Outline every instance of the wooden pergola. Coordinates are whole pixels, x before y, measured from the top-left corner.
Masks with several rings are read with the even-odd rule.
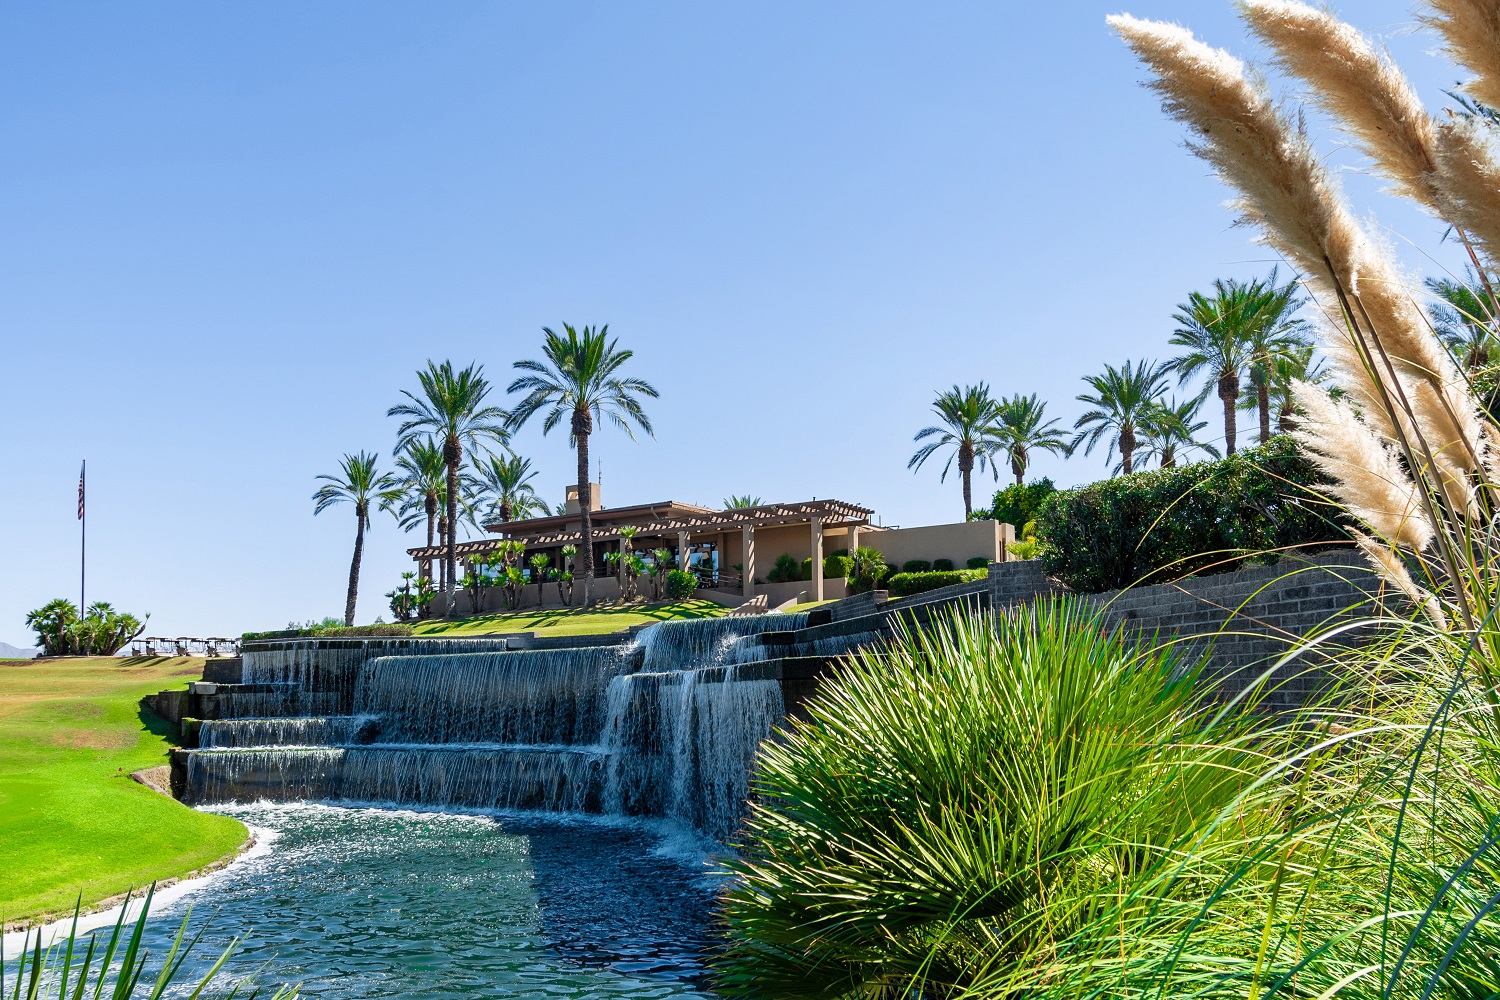
[[[754,597],[755,563],[755,533],[757,529],[799,524],[809,525],[813,565],[821,568],[823,557],[823,533],[826,528],[840,527],[850,529],[852,539],[856,540],[859,528],[868,524],[873,511],[853,503],[829,499],[690,513],[602,525],[591,533],[593,542],[618,542],[622,537],[619,528],[628,526],[636,528],[635,540],[660,539],[676,542],[678,567],[687,569],[687,554],[694,538],[740,531],[743,545],[743,587],[746,600]],[[549,549],[582,542],[581,531],[557,527],[557,516],[489,525],[489,530],[525,544],[528,550]],[[502,539],[484,539],[456,544],[455,554],[462,558],[487,555],[497,549]],[[443,556],[445,550],[441,545],[406,550],[420,565]],[[813,600],[823,600],[823,582],[821,570],[812,572]]]

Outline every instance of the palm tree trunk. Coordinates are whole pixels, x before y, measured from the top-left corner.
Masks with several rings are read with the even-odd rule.
[[[1235,454],[1237,431],[1236,420],[1237,400],[1239,392],[1239,372],[1235,371],[1222,374],[1219,379],[1218,393],[1223,404],[1225,430],[1226,456]]]
[[[971,473],[966,469],[961,473],[962,477],[963,496],[965,509],[965,521],[971,520],[972,514]]]
[[[358,581],[362,557],[363,539],[365,524],[365,516],[363,512],[357,511],[357,532],[356,539],[349,577],[345,613],[345,626],[353,626],[355,617],[358,587]]]
[[[447,469],[447,511],[448,531],[445,549],[446,585],[446,617],[453,618],[457,612],[457,605],[455,585],[456,575],[456,535],[458,504],[458,470],[462,455],[461,442],[451,439],[445,442],[444,453]]]
[[[426,548],[431,549],[434,544],[434,534],[436,522],[437,505],[435,497],[429,497],[425,506],[427,518],[426,533]],[[429,557],[425,562],[425,576],[430,580],[433,574],[433,560]]]
[[[592,537],[591,503],[592,499],[588,471],[588,434],[578,434],[577,439],[578,494],[581,516],[580,550],[577,557],[580,571],[583,577],[583,607],[592,605],[592,582],[594,574],[594,559]]]
[[[1260,439],[1259,443],[1263,445],[1267,443],[1271,434],[1271,426],[1269,386],[1263,382],[1257,388],[1257,404],[1259,412],[1260,428]]]
[[[1136,443],[1133,427],[1127,423],[1121,429],[1119,439],[1119,446],[1121,454],[1121,470],[1123,475],[1130,475],[1133,471],[1133,454]]]

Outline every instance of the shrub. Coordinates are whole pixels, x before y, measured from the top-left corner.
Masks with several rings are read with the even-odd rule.
[[[812,559],[809,557],[802,560],[800,567],[800,574],[799,579],[805,581],[809,581],[813,579],[812,570]]]
[[[800,565],[795,558],[788,554],[782,554],[777,559],[774,566],[767,575],[767,579],[772,583],[785,582],[795,582],[801,579]]]
[[[987,568],[992,560],[986,556],[976,556],[967,560],[966,565],[968,569],[976,569]]]
[[[1347,540],[1346,520],[1318,496],[1323,480],[1290,440],[1283,437],[1220,461],[1118,477],[1049,496],[1035,520],[1044,571],[1079,592],[1098,592],[1128,586],[1150,576],[1150,583],[1235,569],[1250,555],[1274,562],[1274,548]]]
[[[1220,710],[1173,648],[1104,628],[1095,613],[1067,599],[1050,599],[1012,616],[953,617],[900,635],[884,649],[853,653],[805,705],[806,719],[789,722],[782,737],[762,743],[753,777],[752,809],[722,909],[729,944],[714,961],[724,993],[743,997],[910,997],[1066,995],[1051,973],[1065,966],[1070,933],[1093,912],[1113,917],[1117,900],[1148,871],[1177,870],[1183,848],[1207,840],[1200,822],[1233,802],[1252,754],[1234,747],[1248,726],[1246,709]],[[1222,839],[1237,839],[1282,820],[1281,812],[1259,811],[1239,817]],[[987,976],[1014,978],[1036,989],[977,989]]]
[[[678,601],[690,598],[698,588],[699,584],[698,577],[694,573],[679,569],[673,569],[666,574],[665,587],[665,593],[668,600]]]
[[[988,574],[986,569],[978,570],[960,570],[920,572],[902,572],[891,576],[885,583],[892,596],[911,596],[944,587],[986,578]]]
[[[886,566],[883,554],[874,548],[860,547],[854,553],[848,577],[848,588],[851,595],[875,590],[884,578],[890,574],[890,568]]]
[[[932,564],[932,570],[938,572],[949,572],[955,569],[954,563],[948,559],[935,559]]]
[[[921,573],[930,572],[933,568],[932,562],[924,560],[908,560],[901,565],[901,572],[906,573]]]
[[[852,572],[853,560],[845,553],[836,553],[825,557],[823,565],[823,574],[825,579],[831,578],[836,579],[849,577]]]
[[[995,494],[989,510],[975,513],[974,519],[990,519],[1011,524],[1018,529],[1035,518],[1044,501],[1057,490],[1050,478],[1044,478],[1032,483],[1021,485],[1011,485]]]
[[[341,620],[329,619],[338,623],[331,625],[310,625],[305,627],[271,631],[247,632],[242,635],[242,641],[269,640],[315,637],[331,638],[350,637],[400,637],[415,634],[412,625],[402,623],[376,624],[361,626],[344,626]]]

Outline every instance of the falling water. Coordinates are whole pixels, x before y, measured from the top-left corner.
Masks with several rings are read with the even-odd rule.
[[[247,653],[245,681],[261,690],[231,695],[221,721],[204,723],[199,733],[203,749],[188,755],[188,797],[198,802],[313,800],[540,810],[670,818],[720,839],[732,836],[743,812],[753,756],[784,713],[780,680],[773,670],[741,666],[793,652],[787,645],[763,646],[759,636],[768,631],[792,632],[806,625],[806,614],[668,622],[647,628],[633,644],[503,652],[498,641],[486,652],[452,641],[293,644],[296,648]]]

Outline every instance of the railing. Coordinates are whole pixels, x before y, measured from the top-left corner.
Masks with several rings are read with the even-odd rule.
[[[207,657],[234,656],[239,654],[239,639],[224,637],[201,638],[197,637],[144,637],[133,640],[128,647],[128,656],[160,657],[202,656]]]

